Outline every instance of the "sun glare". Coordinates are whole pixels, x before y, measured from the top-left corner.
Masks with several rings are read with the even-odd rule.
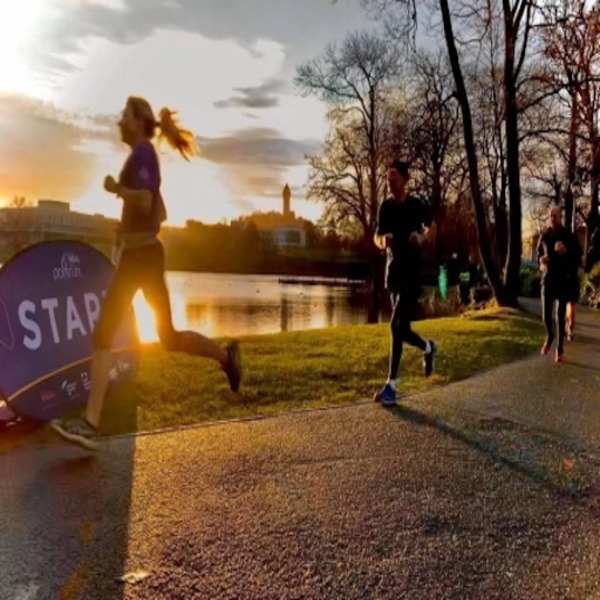
[[[140,342],[145,343],[154,343],[159,341],[156,325],[156,320],[153,312],[144,297],[140,290],[134,298],[133,304],[137,323]],[[186,316],[186,306],[185,295],[180,293],[171,293],[170,296],[173,325],[177,329],[185,329],[187,321]]]
[[[0,5],[0,55],[2,59],[2,64],[0,68],[0,91],[17,91],[23,93],[31,93],[35,86],[26,64],[25,55],[35,42],[35,34],[40,21],[44,0],[20,0],[16,2],[3,1]]]
[[[156,329],[156,323],[154,315],[151,309],[145,299],[141,291],[135,295],[133,304],[137,322],[140,341],[143,343],[152,343],[158,341],[158,335]]]

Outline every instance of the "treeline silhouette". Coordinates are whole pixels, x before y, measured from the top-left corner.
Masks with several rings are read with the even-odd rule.
[[[367,266],[357,247],[350,241],[341,237],[333,230],[325,231],[310,221],[295,217],[290,218],[275,212],[254,214],[242,217],[229,223],[210,224],[189,220],[184,228],[164,228],[161,235],[166,250],[168,270],[225,273],[260,274],[285,274],[361,278],[367,277]],[[306,233],[306,245],[302,247],[281,247],[272,242],[267,232],[277,227],[294,226],[301,227]]]

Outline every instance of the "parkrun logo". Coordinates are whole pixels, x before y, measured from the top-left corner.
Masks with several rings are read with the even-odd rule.
[[[81,278],[82,274],[80,266],[80,257],[73,253],[64,253],[61,259],[60,266],[53,269],[53,277],[54,281],[60,280]]]

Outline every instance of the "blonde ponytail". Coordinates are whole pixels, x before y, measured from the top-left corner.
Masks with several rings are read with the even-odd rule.
[[[142,119],[144,124],[144,134],[150,139],[154,138],[156,127],[160,129],[158,141],[166,140],[170,147],[180,152],[184,159],[189,161],[189,156],[200,154],[192,131],[181,129],[173,117],[176,113],[167,108],[163,108],[160,112],[158,122],[156,121],[151,107],[149,103],[146,99],[136,96],[130,96],[127,101],[128,106],[130,106],[135,117]]]
[[[180,152],[185,160],[189,162],[189,156],[198,155],[199,150],[192,132],[188,130],[180,128],[173,116],[177,113],[167,108],[162,108],[159,113],[159,118],[157,125],[160,130],[158,138],[159,143],[164,139],[170,147]]]

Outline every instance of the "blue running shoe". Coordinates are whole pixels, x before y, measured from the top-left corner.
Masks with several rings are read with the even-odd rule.
[[[380,391],[375,394],[374,399],[375,402],[381,402],[382,405],[387,406],[394,406],[397,404],[396,399],[396,393],[390,384],[386,384]]]

